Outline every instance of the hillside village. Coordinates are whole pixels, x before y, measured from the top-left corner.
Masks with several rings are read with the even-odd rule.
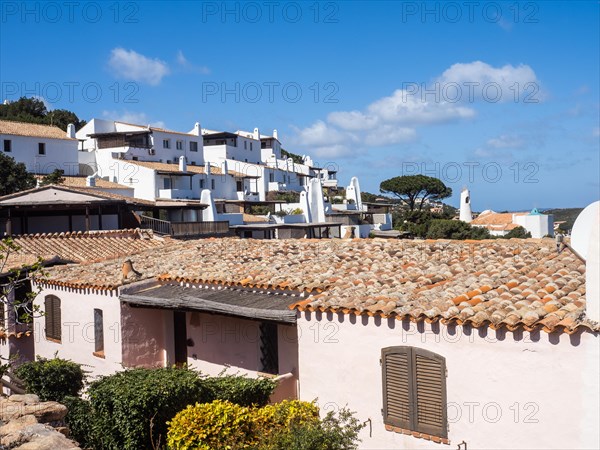
[[[481,228],[483,239],[417,239],[392,221],[402,210],[388,197],[366,201],[355,176],[345,188],[338,185],[337,166],[321,166],[308,155],[300,156],[285,150],[276,130],[270,132],[209,130],[197,122],[182,132],[94,117],[78,130],[70,123],[65,131],[53,126],[0,119],[0,150],[35,175],[37,186],[0,197],[0,232],[11,240],[4,243],[1,275],[5,289],[1,316],[0,355],[15,368],[4,371],[3,385],[5,394],[25,394],[26,388],[15,372],[17,366],[36,360],[66,359],[83,366],[93,381],[127,370],[186,367],[212,377],[228,374],[274,382],[267,400],[274,405],[286,400],[316,401],[322,413],[347,407],[354,413],[360,449],[426,448],[597,448],[600,444],[596,425],[600,422],[599,346],[600,320],[599,201],[585,208],[575,220],[570,240],[555,241],[553,217],[539,211],[473,214],[469,189],[462,190],[460,204],[445,220],[472,229]],[[440,200],[424,201],[429,210],[446,211]],[[530,238],[517,239],[508,233],[521,226]],[[1,435],[23,444],[24,435],[1,431]],[[557,392],[566,401],[556,405]],[[13,395],[15,403],[30,401]],[[32,320],[21,320],[27,310]]]

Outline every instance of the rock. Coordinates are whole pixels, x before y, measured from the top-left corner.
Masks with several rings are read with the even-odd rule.
[[[74,450],[79,449],[76,443],[68,439],[63,435],[59,433],[51,427],[43,424],[36,424],[23,429],[21,432],[22,440],[26,442],[14,449],[15,450]]]
[[[33,414],[37,418],[39,422],[44,423],[63,420],[68,412],[67,407],[57,402],[44,402],[34,405],[26,405],[24,408],[25,414]]]
[[[40,400],[38,396],[34,394],[14,394],[10,396],[9,395],[9,400],[13,402],[20,402],[24,403],[28,405],[39,403],[40,403]]]
[[[21,431],[25,428],[38,423],[36,418],[32,415],[25,415],[10,421],[4,425],[0,427],[0,446],[4,447],[5,446],[9,447],[22,440]]]

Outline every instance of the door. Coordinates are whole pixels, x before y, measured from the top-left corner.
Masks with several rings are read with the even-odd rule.
[[[175,362],[176,366],[181,367],[182,365],[187,363],[187,342],[186,319],[186,312],[174,311],[173,315],[174,323],[174,336],[175,358]]]

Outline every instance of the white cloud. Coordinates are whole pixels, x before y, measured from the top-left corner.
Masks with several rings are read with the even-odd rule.
[[[178,50],[176,58],[177,63],[183,68],[187,71],[205,75],[210,74],[210,69],[205,66],[197,66],[189,62],[181,50]]]
[[[138,125],[144,126],[148,125],[160,128],[166,127],[163,121],[151,121],[145,113],[141,112],[140,113],[127,111],[118,112],[116,111],[109,111],[105,110],[102,112],[102,116],[107,119],[117,121]]]
[[[486,142],[486,146],[491,148],[498,149],[502,149],[509,148],[516,149],[524,147],[525,142],[522,137],[517,136],[513,135],[501,135],[490,139]]]
[[[162,78],[170,73],[169,68],[166,63],[158,59],[152,59],[138,53],[133,50],[126,50],[122,48],[116,48],[111,51],[111,55],[109,61],[109,65],[115,76],[123,78],[146,83],[152,85],[157,85],[161,83]]]
[[[363,110],[337,111],[329,113],[325,120],[318,120],[304,129],[295,129],[296,134],[290,141],[300,147],[306,147],[315,154],[322,157],[352,155],[367,147],[380,147],[407,143],[417,140],[417,127],[468,120],[476,116],[476,110],[465,103],[483,99],[495,93],[485,91],[487,85],[495,84],[500,91],[502,101],[512,100],[516,94],[521,102],[524,95],[540,87],[533,69],[527,65],[494,67],[480,61],[469,63],[457,63],[447,69],[429,85],[410,83],[395,91],[391,95],[375,100]],[[524,141],[518,136],[503,135],[492,139],[474,152],[482,156],[490,156],[494,150],[523,147]],[[462,87],[462,94],[458,99],[443,90],[450,82]],[[479,86],[479,91],[469,97],[469,86]]]
[[[406,90],[396,90],[393,95],[380,99],[369,105],[368,110],[371,115],[378,117],[381,122],[409,124],[433,124],[474,117],[475,113],[473,109],[450,103],[441,99],[437,102],[432,102],[418,95],[414,95]]]
[[[465,101],[483,100],[492,101],[528,101],[534,103],[543,100],[544,95],[541,89],[541,85],[534,71],[530,66],[522,64],[515,66],[508,64],[497,68],[481,61],[477,61],[469,63],[458,63],[453,65],[445,71],[435,81],[441,85],[440,89],[442,93],[447,92],[457,84],[461,91],[460,100]],[[454,90],[451,94],[445,96],[454,96]]]

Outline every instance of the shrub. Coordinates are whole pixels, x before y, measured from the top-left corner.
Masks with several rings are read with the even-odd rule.
[[[518,226],[510,230],[506,235],[502,236],[502,237],[506,239],[515,238],[525,239],[526,238],[531,238],[531,233],[527,231],[524,227],[520,226]]]
[[[289,212],[289,214],[294,215],[299,215],[303,214],[303,210],[300,208],[295,208]]]
[[[208,401],[217,400],[228,401],[243,406],[263,406],[267,403],[277,383],[271,379],[265,378],[252,379],[242,376],[226,375],[227,376],[211,377],[203,379],[203,384],[207,391]]]
[[[72,436],[80,445],[80,447],[85,448],[89,447],[93,444],[94,440],[92,433],[94,428],[92,423],[93,419],[91,405],[89,401],[76,397],[66,396],[62,402],[67,408],[68,412],[65,420],[70,430]]]
[[[266,215],[270,213],[270,209],[268,206],[258,205],[254,205],[250,207],[250,214],[255,215]]]
[[[92,383],[88,391],[93,415],[93,432],[95,443],[94,448],[124,449],[137,450],[148,448],[166,436],[166,422],[189,404],[207,401],[210,395],[198,373],[186,368],[161,368],[159,369],[133,369],[106,376]]]
[[[41,358],[37,360],[25,363],[18,367],[15,371],[16,376],[24,382],[26,391],[33,393],[39,396],[41,401],[55,401],[62,402],[66,396],[77,396],[83,387],[85,375],[80,365],[71,361],[58,358],[49,359]]]
[[[477,227],[473,227],[467,223],[457,220],[433,219],[429,224],[426,237],[432,239],[485,239],[490,237],[489,233],[486,228]]]
[[[191,405],[177,414],[169,423],[169,430],[167,438],[167,444],[170,449],[179,450],[197,449],[202,450],[247,448],[252,437],[252,415],[250,409],[227,401],[216,400],[211,403]]]
[[[316,449],[323,450],[353,450],[358,448],[358,434],[364,426],[347,408],[342,408],[337,415],[330,411],[322,421],[308,421],[291,423],[288,427],[271,434],[259,445],[258,450],[277,450],[281,449],[292,450]]]

